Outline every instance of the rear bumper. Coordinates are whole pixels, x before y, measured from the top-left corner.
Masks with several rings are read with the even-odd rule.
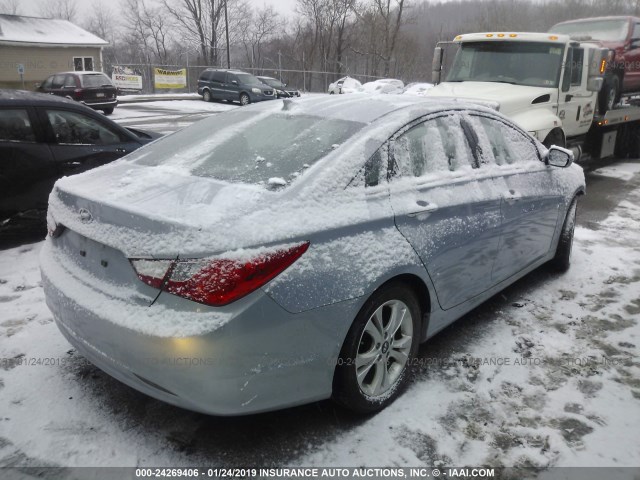
[[[188,337],[155,335],[122,326],[122,317],[148,317],[154,308],[163,316],[172,314],[171,306],[183,300],[163,293],[151,308],[148,303],[125,302],[98,290],[100,282],[90,275],[85,279],[76,277],[77,269],[67,270],[66,263],[74,261],[56,254],[55,240],[48,238],[42,250],[41,257],[42,280],[47,303],[60,330],[72,345],[89,360],[111,376],[144,393],[173,405],[208,414],[221,415],[241,415],[278,409],[328,398],[331,394],[334,367],[343,340],[358,305],[354,302],[346,302],[298,314],[290,314],[262,291],[258,291],[234,303],[225,324],[216,329]],[[188,302],[204,309],[210,308]],[[194,323],[198,314],[194,312]]]

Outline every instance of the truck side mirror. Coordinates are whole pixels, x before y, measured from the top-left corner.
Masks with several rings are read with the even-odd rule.
[[[443,57],[444,51],[442,47],[435,47],[433,59],[432,64],[432,83],[435,85],[439,84],[441,80],[441,74]]]
[[[569,167],[574,161],[574,156],[572,152],[563,148],[555,146],[551,146],[548,152],[546,160],[546,164],[553,166],[563,168]]]

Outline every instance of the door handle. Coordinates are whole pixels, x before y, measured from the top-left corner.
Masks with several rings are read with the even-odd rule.
[[[123,148],[117,148],[114,150],[118,153],[127,153],[127,150]]]
[[[440,207],[434,203],[430,203],[419,199],[415,204],[421,209],[407,214],[410,217],[415,217],[422,214],[429,213],[436,211]]]
[[[570,102],[572,100],[573,96],[568,94],[565,98],[565,102]]]

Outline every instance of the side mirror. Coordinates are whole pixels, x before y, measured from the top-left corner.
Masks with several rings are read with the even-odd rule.
[[[604,78],[600,77],[590,77],[587,81],[587,91],[594,92],[598,92],[601,90],[604,83]]]
[[[569,167],[573,163],[574,159],[573,153],[569,150],[559,147],[555,146],[551,146],[548,153],[546,160],[546,164],[553,166],[563,168]]]
[[[635,38],[630,40],[630,49],[635,49],[640,48],[640,38]]]

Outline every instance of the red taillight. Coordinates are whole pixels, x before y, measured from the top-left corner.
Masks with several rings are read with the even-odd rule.
[[[277,250],[248,259],[230,259],[220,258],[177,260],[164,260],[132,259],[131,262],[140,280],[153,287],[197,302],[213,306],[223,306],[242,298],[270,281],[296,261],[309,248],[309,241],[289,248]]]

